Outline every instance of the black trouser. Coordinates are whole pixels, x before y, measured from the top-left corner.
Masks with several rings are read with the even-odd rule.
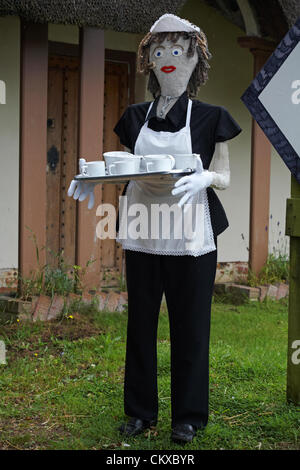
[[[192,424],[198,428],[206,426],[208,420],[209,350],[210,316],[213,287],[216,272],[217,250],[200,257],[156,255],[126,250],[126,268],[128,295],[128,316],[124,395],[125,413],[129,416],[147,420],[156,420],[158,412],[157,373],[157,332],[158,318],[163,292],[165,293],[169,316],[171,345],[171,385],[172,425],[182,423]]]

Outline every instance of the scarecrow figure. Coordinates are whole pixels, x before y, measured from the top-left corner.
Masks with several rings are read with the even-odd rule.
[[[197,167],[195,172],[176,181],[154,179],[150,181],[131,180],[125,189],[129,207],[135,203],[144,204],[150,211],[154,204],[164,204],[170,207],[176,203],[182,214],[191,209],[192,221],[201,207],[201,235],[195,231],[193,240],[185,237],[164,239],[160,232],[157,238],[118,238],[125,252],[128,299],[128,317],[124,396],[124,411],[131,418],[118,429],[127,436],[137,435],[157,422],[158,408],[157,377],[157,326],[162,297],[165,293],[170,323],[171,356],[172,441],[183,443],[192,441],[198,429],[204,429],[208,420],[209,352],[210,318],[212,296],[217,264],[217,236],[229,226],[223,207],[212,188],[226,189],[230,182],[229,156],[226,141],[238,135],[241,129],[225,108],[190,99],[196,96],[200,86],[205,84],[208,74],[210,54],[205,34],[197,26],[172,14],[165,14],[157,20],[140,44],[138,54],[138,71],[149,75],[148,89],[153,95],[155,101],[129,106],[114,129],[123,145],[134,155],[175,155],[198,154]],[[69,193],[80,200],[93,196],[93,185],[72,182]],[[176,221],[170,222],[171,232],[175,230]]]

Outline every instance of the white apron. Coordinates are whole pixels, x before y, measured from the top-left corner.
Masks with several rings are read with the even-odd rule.
[[[170,193],[174,187],[176,180],[167,180],[159,179],[155,176],[152,181],[130,181],[126,193],[127,199],[122,200],[120,206],[120,226],[117,241],[122,244],[122,248],[147,253],[166,255],[186,255],[199,256],[216,250],[210,216],[206,188],[193,196],[192,203],[187,214],[177,204],[184,193],[174,196]],[[134,151],[135,155],[164,154],[174,155],[179,154],[192,154],[192,147],[190,125],[192,102],[190,99],[187,107],[186,126],[177,132],[156,132],[149,128],[147,119],[140,132],[136,142]],[[146,119],[152,107],[153,103],[151,103],[147,113]],[[144,206],[136,206],[137,203]],[[162,215],[159,214],[161,208]]]

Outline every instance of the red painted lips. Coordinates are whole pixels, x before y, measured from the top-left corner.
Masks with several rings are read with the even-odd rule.
[[[176,71],[176,67],[174,66],[165,66],[161,68],[161,72],[162,71],[166,73],[170,73],[174,71],[175,69]]]

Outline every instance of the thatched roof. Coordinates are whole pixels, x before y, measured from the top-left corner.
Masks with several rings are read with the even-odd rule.
[[[9,15],[19,16],[27,21],[69,24],[75,24],[79,26],[92,26],[124,32],[139,33],[145,33],[156,19],[164,13],[170,13],[179,14],[187,0],[0,0],[0,16]],[[280,40],[287,31],[300,15],[300,0],[249,0],[251,6],[260,26],[261,36]],[[245,29],[243,18],[236,0],[199,0],[215,8],[224,15],[227,19],[241,28]]]
[[[81,26],[93,26],[122,32],[143,33],[164,13],[171,13],[176,14],[184,4],[186,0],[164,0],[162,1],[152,0],[63,0],[0,0],[0,16],[9,15],[15,15],[19,16],[25,20],[40,23],[51,23],[74,24]]]
[[[250,5],[259,27],[261,37],[272,38],[279,41],[281,40],[288,30],[295,22],[298,16],[300,16],[300,0],[249,0]],[[236,0],[201,0],[217,10],[230,21],[238,26],[242,29],[245,30],[244,20],[238,4]]]
[[[300,16],[300,0],[279,0],[279,2],[284,12],[290,27],[294,25],[296,21]]]

